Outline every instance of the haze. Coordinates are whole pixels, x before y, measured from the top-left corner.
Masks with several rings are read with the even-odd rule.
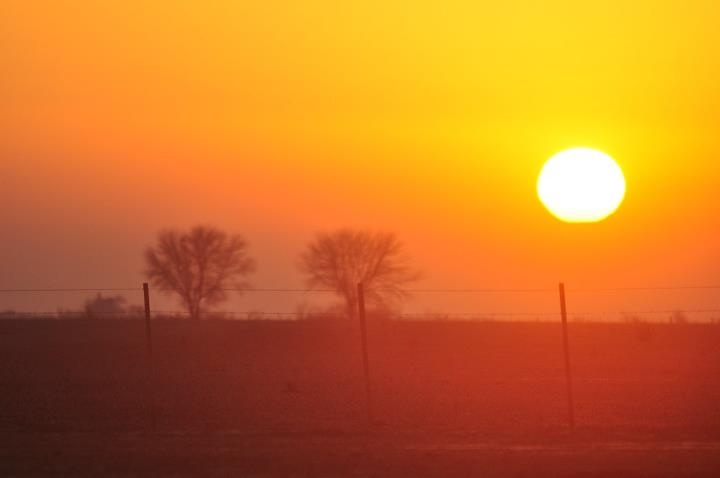
[[[425,277],[419,287],[553,288],[558,280],[586,288],[670,285],[717,285],[720,281],[720,221],[717,188],[720,172],[718,139],[720,62],[717,1],[609,1],[585,3],[555,0],[539,2],[355,2],[351,5],[328,1],[221,2],[129,1],[108,4],[87,1],[33,2],[5,0],[0,25],[0,225],[0,288],[89,287],[133,287],[142,281],[142,252],[161,228],[211,224],[245,235],[259,266],[253,285],[292,288],[303,284],[295,266],[298,253],[315,231],[347,226],[396,231]],[[629,185],[626,201],[614,216],[600,224],[580,226],[560,223],[546,212],[535,196],[535,181],[543,162],[555,152],[574,146],[598,147],[621,163]],[[616,310],[629,306],[699,308],[718,306],[710,291],[682,295],[588,296],[587,308]],[[458,298],[442,296],[417,297],[408,310],[498,310],[504,299],[493,297]],[[292,309],[298,298],[253,297],[243,299],[239,308]],[[54,307],[61,299],[8,296],[0,308]],[[62,298],[68,305],[83,298]]]

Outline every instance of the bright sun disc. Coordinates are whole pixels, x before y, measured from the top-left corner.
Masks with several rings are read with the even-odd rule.
[[[609,156],[599,151],[587,148],[574,148],[559,153],[550,158],[545,164],[538,179],[537,186],[538,196],[545,207],[560,220],[573,223],[588,223],[601,221],[615,212],[624,199],[626,188],[625,178],[619,165]]]

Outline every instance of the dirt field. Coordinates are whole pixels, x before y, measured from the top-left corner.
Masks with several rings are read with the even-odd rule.
[[[577,429],[568,430],[560,325],[536,323],[388,322],[371,323],[369,334],[374,422],[367,424],[357,325],[341,321],[253,322],[156,320],[153,325],[154,372],[148,372],[143,321],[123,320],[65,321],[42,320],[0,321],[0,476],[469,476],[717,476],[720,471],[720,327],[716,325],[570,324]],[[157,426],[153,432],[150,403],[156,403]]]

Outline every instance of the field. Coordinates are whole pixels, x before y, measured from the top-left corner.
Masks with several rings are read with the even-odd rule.
[[[709,324],[570,324],[576,427],[568,428],[560,325],[547,323],[425,322],[380,321],[368,326],[373,422],[367,420],[358,327],[346,321],[204,321],[156,320],[153,324],[153,371],[148,368],[144,323],[140,320],[3,320],[0,324],[0,476],[491,476],[716,476],[720,471],[720,326]],[[153,429],[152,402],[155,406],[156,425]]]

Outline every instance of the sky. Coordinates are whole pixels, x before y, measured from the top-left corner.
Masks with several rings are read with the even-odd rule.
[[[711,0],[502,1],[262,1],[4,1],[0,26],[0,288],[133,287],[143,281],[142,252],[163,228],[210,224],[245,235],[259,267],[251,282],[258,287],[302,287],[296,257],[315,232],[346,226],[396,232],[424,278],[417,288],[555,288],[558,280],[578,289],[720,284],[720,218],[718,211],[720,96],[720,4]],[[624,169],[628,186],[625,203],[606,221],[589,225],[565,224],[552,217],[537,200],[535,185],[542,164],[555,153],[574,146],[594,147],[612,155]],[[698,290],[575,294],[576,307],[596,311],[720,308],[719,290]],[[406,306],[413,311],[554,310],[553,292],[539,300],[521,295],[496,296],[416,295]],[[72,307],[86,297],[9,295],[0,296],[0,309]],[[231,301],[230,309],[292,310],[296,303],[314,297],[245,297]]]

